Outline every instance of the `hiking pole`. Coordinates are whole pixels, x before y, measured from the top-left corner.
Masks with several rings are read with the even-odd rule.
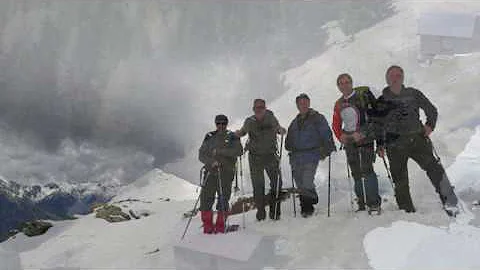
[[[348,161],[347,151],[343,144],[342,144],[340,148],[345,150],[346,163],[347,175],[347,180],[348,182],[350,199],[350,203],[352,214],[354,213],[354,208],[353,203],[354,205],[353,198],[353,189],[352,185],[350,169]]]
[[[226,225],[227,217],[227,213],[226,215],[227,210],[227,206],[228,202],[225,201],[225,198],[223,192],[222,182],[221,175],[221,171],[220,166],[218,166],[217,171],[218,186],[219,196],[219,205],[220,203],[219,209],[221,209],[217,212],[217,216],[221,212],[223,211],[223,217],[224,229],[224,233],[226,233],[227,223]]]
[[[242,202],[242,226],[244,230],[246,226],[245,215],[245,193],[244,189],[243,170],[243,154],[239,156],[240,162],[240,178],[241,184]]]
[[[275,189],[274,206],[274,215],[275,219],[278,219],[279,218],[278,213],[278,207],[280,207],[279,199],[280,187],[280,183],[282,183],[281,161],[283,150],[283,148],[284,136],[282,133],[281,137],[279,157],[278,164],[278,170],[277,181]]]
[[[296,191],[295,187],[294,178],[293,169],[291,172],[292,188],[292,199],[293,207],[294,217],[296,217],[296,205],[295,201]]]
[[[429,141],[432,148],[432,152],[433,152],[435,159],[436,157],[437,162],[441,163],[440,156],[439,156],[437,151],[436,150],[436,149],[433,144],[433,143],[430,138],[431,137],[426,137],[427,139],[427,141]]]
[[[391,184],[393,190],[395,190],[395,189],[391,175],[390,170],[388,166],[384,155],[383,154],[382,158],[387,174],[387,176]]]
[[[348,162],[347,163],[346,167],[347,169],[347,179],[349,187],[350,201],[351,210],[352,214],[355,212],[354,207],[353,194],[353,190],[351,177],[351,173],[350,168]]]
[[[195,212],[197,208],[197,206],[200,200],[201,194],[201,190],[200,193],[197,198],[193,208],[192,213],[190,216],[181,238],[181,240],[183,240],[185,236],[190,224]],[[200,171],[200,189],[202,190],[209,175],[209,173],[206,169],[205,166],[203,166]],[[202,179],[202,175],[203,177],[203,182]]]
[[[448,178],[447,173],[443,165],[436,149],[433,144],[432,140],[427,135],[426,140],[430,143],[432,150],[434,156],[438,163],[441,167],[444,172],[444,179],[441,181],[445,183],[439,186],[438,191],[439,195],[444,194],[446,195],[441,195],[441,201],[444,206],[444,210],[450,215],[455,217],[459,213],[458,206],[458,199],[454,191],[454,188]],[[447,210],[446,206],[451,205],[454,204],[454,207],[458,209],[452,213],[452,210]],[[463,208],[462,204],[459,205]]]
[[[359,163],[361,175],[362,183],[362,188],[363,194],[364,204],[368,210],[369,214],[370,212],[370,208],[367,203],[366,187],[365,182],[365,174],[363,170],[362,161],[363,163],[362,156],[362,148],[358,148],[359,159]]]
[[[328,203],[327,212],[327,217],[330,217],[330,197],[331,191],[330,193],[331,187],[331,155],[329,155],[329,160],[328,177],[328,196],[327,205]]]
[[[236,196],[239,190],[240,190],[238,184],[238,159],[237,162],[235,164],[235,183],[234,192]]]

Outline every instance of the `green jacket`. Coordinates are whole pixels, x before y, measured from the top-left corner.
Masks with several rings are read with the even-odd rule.
[[[272,154],[277,152],[277,134],[280,128],[280,125],[277,119],[274,115],[272,111],[267,110],[264,117],[262,121],[257,120],[254,114],[246,119],[240,131],[240,137],[248,134],[249,138],[247,143],[246,148],[251,154],[257,154],[261,155],[266,154]]]

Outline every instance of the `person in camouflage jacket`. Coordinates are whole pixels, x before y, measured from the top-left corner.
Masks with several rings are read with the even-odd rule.
[[[232,132],[227,129],[228,119],[225,115],[217,115],[215,118],[216,130],[206,134],[199,150],[199,159],[205,166],[207,174],[201,190],[200,199],[200,204],[201,218],[203,223],[204,233],[225,233],[225,223],[229,209],[229,202],[231,194],[232,183],[234,178],[235,165],[237,157],[242,155],[243,150],[239,138]],[[216,193],[218,194],[217,211],[218,209],[215,227],[213,224],[213,216],[212,207],[214,203]]]

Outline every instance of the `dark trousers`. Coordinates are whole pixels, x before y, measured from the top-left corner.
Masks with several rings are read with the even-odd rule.
[[[258,209],[264,208],[266,204],[270,204],[272,202],[265,202],[265,181],[264,172],[265,170],[270,180],[270,193],[272,197],[276,195],[277,189],[277,182],[279,191],[282,187],[282,182],[280,178],[279,163],[278,157],[275,153],[269,154],[260,155],[249,153],[249,165],[255,203]]]
[[[426,173],[439,196],[442,203],[452,206],[457,205],[457,198],[443,167],[433,154],[433,149],[430,140],[422,135],[418,134],[409,136],[401,137],[391,144],[387,146],[387,154],[389,161],[392,176],[395,187],[395,195],[399,209],[407,209],[413,205],[409,189],[409,183],[407,163],[409,158],[412,158]]]
[[[358,201],[359,206],[364,206],[365,202],[369,206],[377,206],[381,204],[381,199],[378,193],[378,178],[374,171],[373,166],[375,159],[375,154],[373,145],[357,146],[348,143],[345,147],[347,159],[354,181],[354,188]],[[365,185],[366,197],[367,201],[364,200],[363,185]]]
[[[222,168],[219,175],[218,171],[208,172],[200,194],[200,211],[211,211],[215,200],[215,194],[218,193],[218,199],[216,207],[218,211],[229,211],[229,201],[231,196],[231,192],[232,184],[234,177],[234,168],[224,169]],[[221,184],[219,185],[219,179]],[[220,191],[220,186],[222,190]]]

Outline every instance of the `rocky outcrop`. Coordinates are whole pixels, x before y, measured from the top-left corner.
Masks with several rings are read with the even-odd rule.
[[[26,235],[30,237],[41,235],[47,232],[49,228],[53,226],[51,223],[43,221],[38,220],[36,221],[26,222],[21,225],[19,229],[22,232]]]
[[[123,212],[120,207],[106,204],[99,207],[94,210],[96,214],[95,215],[96,218],[100,218],[112,223],[114,222],[118,222],[127,221],[131,219],[130,215],[126,213]]]

